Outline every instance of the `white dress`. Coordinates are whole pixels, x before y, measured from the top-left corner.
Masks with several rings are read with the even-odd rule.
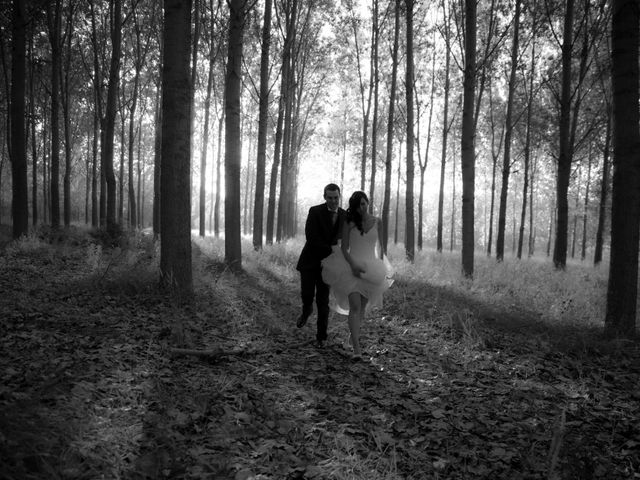
[[[357,292],[368,299],[367,309],[381,306],[383,293],[392,285],[393,281],[391,277],[393,273],[392,268],[385,255],[381,261],[377,253],[378,237],[377,219],[373,226],[367,231],[363,233],[355,227],[349,231],[349,252],[354,261],[363,267],[364,272],[357,278],[353,273],[351,267],[345,258],[339,246],[334,246],[332,254],[325,258],[322,262],[322,275],[324,282],[331,286],[330,308],[340,314],[348,315],[349,309],[348,294]]]

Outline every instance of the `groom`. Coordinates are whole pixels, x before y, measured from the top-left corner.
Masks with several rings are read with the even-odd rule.
[[[321,261],[332,253],[332,245],[336,245],[341,235],[340,227],[344,221],[346,213],[344,209],[339,207],[340,199],[340,189],[338,185],[331,183],[324,187],[324,195],[325,203],[310,207],[305,225],[305,234],[306,240],[296,267],[300,273],[301,283],[302,313],[297,321],[297,327],[302,328],[306,323],[313,310],[313,301],[315,296],[317,311],[317,323],[316,344],[319,348],[326,344],[329,312],[329,286],[324,283],[321,274],[322,270]]]

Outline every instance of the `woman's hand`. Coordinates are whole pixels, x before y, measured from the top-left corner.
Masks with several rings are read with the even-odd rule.
[[[361,277],[361,275],[365,273],[365,271],[364,267],[356,263],[352,263],[351,266],[352,271],[353,275],[359,278]]]

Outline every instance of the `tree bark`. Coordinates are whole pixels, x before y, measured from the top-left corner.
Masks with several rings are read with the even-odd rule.
[[[474,268],[474,258],[475,236],[474,232],[475,206],[475,149],[474,145],[475,129],[474,107],[475,93],[476,67],[476,0],[465,0],[465,50],[464,91],[461,144],[461,163],[463,183],[462,204],[462,264],[463,274],[468,278],[473,278]]]
[[[638,64],[639,46],[639,14],[637,0],[614,0],[612,4],[612,76],[613,98],[613,155],[614,167],[613,176],[610,272],[607,293],[605,324],[605,334],[616,337],[635,337],[636,331],[639,232],[640,224],[640,134],[638,127],[640,121],[639,102],[639,71]]]
[[[535,63],[535,36],[532,40],[531,67],[529,87],[529,92],[527,104],[527,118],[524,153],[524,168],[522,198],[522,203],[519,232],[517,254],[518,259],[522,259],[522,254],[526,216],[527,202],[527,198],[529,186],[529,175],[531,152],[531,133],[532,125],[533,95]],[[532,205],[528,206],[531,210]]]
[[[65,143],[65,171],[63,179],[63,212],[64,226],[68,228],[71,222],[71,175],[72,143],[70,111],[70,93],[69,77],[71,69],[71,43],[73,32],[74,6],[71,2],[69,6],[65,36],[67,48],[65,64],[59,73],[61,77],[61,99],[63,115]]]
[[[516,10],[514,20],[514,29],[511,56],[511,66],[508,90],[507,109],[505,123],[506,123],[502,177],[498,221],[498,227],[496,247],[496,257],[497,261],[502,261],[504,257],[504,247],[506,223],[507,204],[511,161],[511,143],[513,128],[513,109],[514,97],[516,86],[516,78],[518,58],[520,17],[521,9],[521,0],[516,0]]]
[[[225,240],[225,263],[232,269],[238,271],[242,269],[241,248],[241,228],[240,215],[241,201],[240,188],[241,148],[241,107],[240,100],[242,81],[243,34],[245,22],[245,0],[230,0],[229,5],[229,20],[228,55],[225,88]]]
[[[164,33],[164,57],[162,73],[162,127],[161,184],[161,257],[160,261],[161,281],[164,286],[174,289],[181,294],[192,294],[191,235],[190,172],[191,128],[190,56],[191,38],[191,0],[165,0]]]
[[[413,156],[414,144],[414,117],[413,94],[414,61],[413,58],[413,0],[406,0],[406,53],[407,57],[406,62],[406,97],[407,119],[407,136],[406,181],[406,192],[405,203],[406,207],[405,232],[405,253],[408,260],[413,263],[415,255],[415,231],[414,208],[414,160]]]
[[[581,260],[584,261],[586,257],[587,231],[588,208],[589,204],[590,187],[591,175],[592,162],[591,151],[589,151],[588,162],[587,180],[585,193],[584,202],[582,233],[583,233],[582,240],[581,256]]]
[[[11,149],[13,238],[18,238],[28,234],[28,190],[25,136],[25,91],[26,69],[25,51],[26,47],[26,15],[24,1],[14,0],[13,9],[12,40],[11,123]]]
[[[272,0],[265,0],[265,6],[262,33],[262,43],[260,73],[259,110],[257,151],[256,166],[256,185],[254,205],[253,234],[253,246],[255,250],[261,250],[263,239],[264,196],[265,182],[266,156],[269,109],[269,71],[271,32]]]
[[[606,208],[609,186],[609,159],[610,151],[612,115],[611,108],[607,108],[607,125],[605,137],[605,143],[603,151],[603,160],[601,185],[597,232],[596,233],[596,240],[594,256],[594,265],[599,265],[602,261],[602,255],[604,239],[604,233],[606,214]]]
[[[379,17],[379,0],[373,0],[372,31],[372,56],[371,73],[373,81],[373,115],[371,129],[371,169],[369,195],[369,208],[372,212],[374,207],[377,167],[377,148],[379,105],[379,85],[380,81],[379,62],[379,38],[380,34]]]
[[[564,269],[566,265],[568,238],[568,190],[570,178],[572,157],[570,141],[571,89],[571,57],[573,41],[573,30],[574,0],[567,0],[566,5],[562,52],[562,80],[560,106],[559,141],[559,152],[556,187],[557,206],[556,229],[553,256],[554,266],[558,269]]]
[[[441,161],[438,206],[437,233],[436,248],[438,252],[442,252],[443,244],[444,201],[444,190],[448,135],[450,126],[448,117],[449,107],[451,50],[450,45],[450,18],[446,11],[446,2],[443,0],[443,12],[445,17],[444,24],[444,37],[446,53],[445,56],[445,73],[443,119],[442,142]]]
[[[114,231],[117,223],[116,218],[116,180],[114,170],[114,147],[115,125],[118,92],[121,49],[121,0],[113,0],[113,21],[111,29],[112,53],[111,57],[105,116],[103,120],[104,124],[104,142],[102,146],[102,168],[104,172],[106,187],[106,226],[109,231]]]
[[[51,221],[52,228],[56,229],[60,227],[60,204],[59,183],[60,141],[59,118],[59,102],[60,84],[59,80],[60,70],[60,60],[61,0],[56,0],[55,4],[49,3],[47,7],[47,15],[49,26],[49,36],[52,50],[51,57],[51,149],[50,171]]]
[[[398,55],[399,45],[400,18],[401,0],[395,0],[394,23],[394,38],[392,54],[392,73],[387,126],[387,141],[385,167],[385,178],[383,202],[382,215],[382,236],[381,243],[383,251],[387,252],[389,233],[389,223],[391,184],[392,170],[393,148],[394,114],[395,116],[395,102],[397,87]]]

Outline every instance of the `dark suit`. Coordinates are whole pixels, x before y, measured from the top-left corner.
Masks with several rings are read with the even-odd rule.
[[[342,208],[338,208],[338,214],[334,225],[332,221],[332,215],[325,203],[310,207],[305,225],[305,233],[306,241],[296,267],[301,276],[301,293],[303,308],[302,316],[308,317],[312,313],[314,296],[316,301],[317,313],[317,333],[316,337],[319,342],[327,339],[327,333],[329,310],[329,286],[323,282],[321,274],[321,261],[332,253],[332,245],[336,245],[341,235],[341,226],[344,221],[346,213]]]

